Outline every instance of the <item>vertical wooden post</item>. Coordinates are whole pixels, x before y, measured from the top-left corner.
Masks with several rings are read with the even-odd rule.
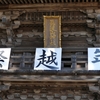
[[[72,68],[74,68],[75,69],[77,65],[77,59],[76,55],[72,55],[71,59],[72,63]]]

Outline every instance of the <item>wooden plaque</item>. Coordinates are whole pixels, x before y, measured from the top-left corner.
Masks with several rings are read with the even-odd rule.
[[[49,47],[56,48],[61,47],[61,16],[44,16],[44,47]]]

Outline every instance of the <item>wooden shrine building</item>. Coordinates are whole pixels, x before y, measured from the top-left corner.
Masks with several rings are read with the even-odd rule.
[[[9,70],[0,70],[0,100],[100,100],[100,71],[92,70],[88,70],[88,54],[87,49],[90,47],[100,47],[100,0],[0,0],[0,48],[11,48],[11,53],[9,65]],[[35,52],[36,48],[43,48],[44,44],[48,42],[48,40],[45,40],[44,29],[44,16],[61,16],[61,37],[59,40],[61,44],[62,52],[61,70],[57,71],[43,71],[39,70],[39,71],[34,70],[34,64]],[[56,35],[55,38],[56,40]]]

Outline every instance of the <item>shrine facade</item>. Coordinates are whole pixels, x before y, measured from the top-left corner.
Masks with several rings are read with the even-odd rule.
[[[0,70],[0,100],[100,100],[100,71],[92,70],[88,70],[88,48],[93,47],[100,47],[100,0],[0,0],[0,48],[11,48],[11,54],[9,64],[9,70]],[[44,70],[34,70],[34,64],[35,54],[36,48],[42,48],[45,47],[62,47],[61,70],[52,70],[48,71]],[[48,28],[46,22],[45,24],[44,17],[56,18],[55,17],[59,18],[59,25],[55,23],[55,27],[58,27],[59,30],[55,30],[55,35],[58,31],[58,37],[54,35],[53,36],[54,41],[59,41],[54,43],[49,41]]]

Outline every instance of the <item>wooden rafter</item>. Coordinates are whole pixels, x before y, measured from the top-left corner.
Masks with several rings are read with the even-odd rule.
[[[43,0],[45,1],[46,4],[47,2],[47,0]]]
[[[35,0],[32,0],[33,3],[36,3]]]
[[[57,0],[58,4],[60,1],[61,0]]]
[[[27,4],[28,3],[27,0],[25,0],[23,1]]]
[[[0,3],[3,4],[5,3],[1,0],[0,1]]]
[[[68,2],[68,0],[65,0],[65,2]]]
[[[76,2],[76,0],[73,1]]]
[[[53,4],[54,3],[57,1],[53,0]]]
[[[22,81],[20,82],[25,81],[27,82],[32,81],[37,82],[38,81],[42,81],[40,82],[46,81],[51,82],[49,81],[54,82],[58,81],[67,82],[77,82],[75,81],[80,82],[82,83],[83,82],[83,83],[89,81],[87,82],[98,82],[99,77],[98,79],[99,76],[96,76],[91,79],[88,77],[85,79],[84,78],[84,82],[83,80],[81,77],[81,75],[76,78],[78,79],[74,79],[72,80],[68,78],[73,76],[65,76],[55,75],[55,79],[52,79],[52,76],[43,75],[45,76],[37,75],[31,75],[28,77],[23,76],[25,75],[13,75],[15,76],[9,75],[9,78],[8,76],[4,74],[3,76],[1,73],[0,78],[1,76],[0,80],[3,81],[11,81],[15,82]]]
[[[42,0],[39,1],[42,3],[44,3],[44,1]]]
[[[39,2],[40,4],[39,0],[36,0],[38,4]]]
[[[51,2],[53,1],[49,0],[49,3],[53,3]]]
[[[17,3],[20,4],[19,0],[16,0]]]
[[[64,0],[61,0],[62,3],[64,3]]]
[[[7,4],[9,3],[5,0],[4,0],[5,4]]]
[[[81,1],[84,2],[84,0]]]
[[[16,4],[15,0],[12,0],[13,4]]]
[[[21,3],[24,4],[23,0],[20,0]]]
[[[10,4],[12,4],[11,0],[8,0]]]
[[[45,11],[56,9],[54,10],[58,10],[58,8],[61,9],[64,7],[64,9],[69,9],[70,11],[74,8],[72,7],[78,8],[76,7],[80,8],[79,7],[88,9],[89,7],[93,9],[95,8],[99,8],[97,7],[99,6],[97,2],[89,2],[91,3],[81,2],[77,3],[74,5],[73,5],[70,3],[71,4],[66,6],[66,3],[52,3],[54,4],[50,5],[49,2],[48,0],[48,3],[47,3],[43,0],[45,2],[41,3],[42,4],[35,4],[37,3],[33,0],[35,2],[32,4],[27,4],[21,5],[23,4],[21,2],[16,2],[18,1],[16,0],[15,0],[16,4],[6,5],[3,5],[0,3],[2,6],[0,6],[0,9],[18,9],[16,8],[22,9],[26,9],[27,11],[31,11],[28,9],[34,10],[32,11],[37,11],[37,7],[38,9],[38,10],[42,11],[43,10],[47,10]],[[25,3],[24,0],[23,2]],[[18,4],[20,3],[21,3],[22,4]],[[43,4],[44,3],[45,3],[45,5]],[[56,1],[58,2],[58,0]],[[9,4],[9,2],[7,3]],[[61,5],[63,6],[60,6]]]
[[[27,1],[31,4],[32,3],[31,0],[29,0]]]
[[[93,3],[96,2],[100,2],[100,0],[0,0],[0,3],[3,4],[29,4],[36,3],[34,4],[40,3],[38,4],[43,3],[70,3],[73,2],[71,3],[76,2],[80,3],[81,1],[81,3],[86,2],[92,3],[91,2]]]

